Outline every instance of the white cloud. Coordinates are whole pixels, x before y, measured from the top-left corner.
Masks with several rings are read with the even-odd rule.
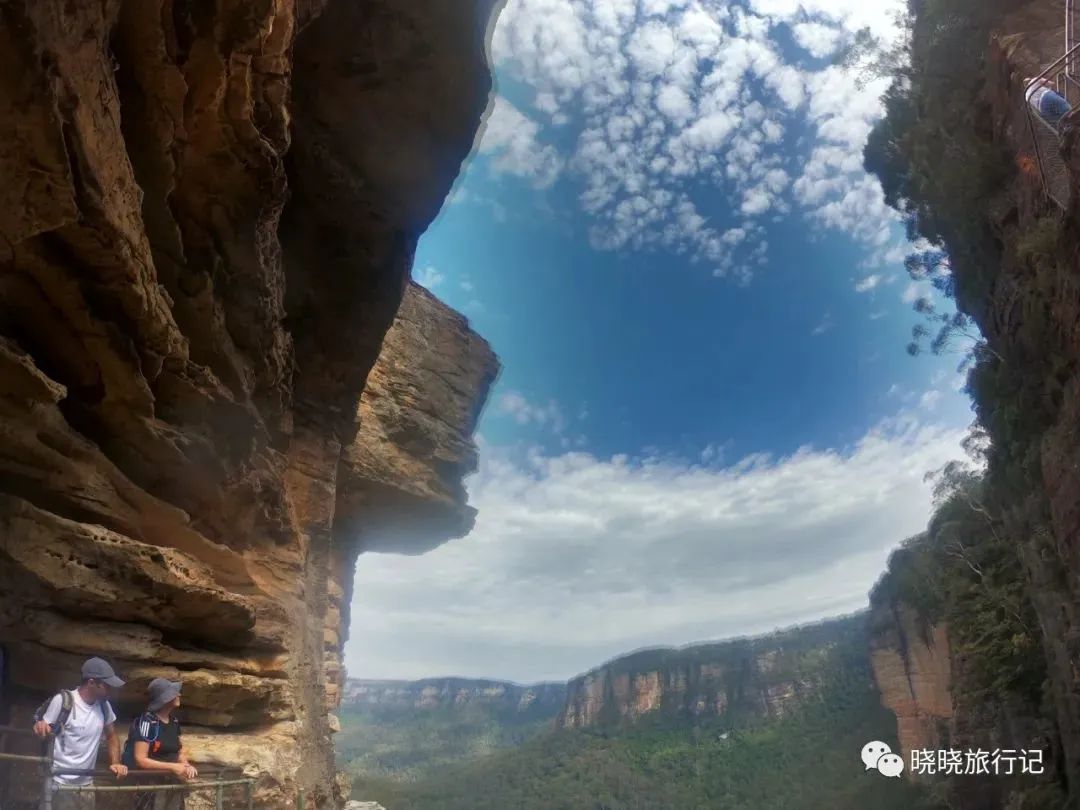
[[[888,39],[896,36],[895,14],[903,10],[903,3],[896,0],[750,0],[750,6],[754,11],[789,23],[805,16],[827,19],[852,31],[867,27],[877,36]]]
[[[879,274],[873,274],[860,279],[855,285],[856,292],[862,293],[871,291],[877,288],[883,282],[883,276]]]
[[[694,111],[694,105],[686,91],[675,85],[666,85],[658,92],[656,101],[658,109],[676,123],[683,123],[689,119]]]
[[[919,400],[920,407],[931,412],[937,407],[942,395],[940,391],[935,390],[931,390],[923,393]]]
[[[510,0],[496,27],[493,48],[496,65],[533,90],[537,123],[505,111],[501,143],[515,139],[500,165],[549,183],[562,159],[540,147],[546,126],[573,111],[577,140],[564,162],[581,187],[580,199],[594,247],[607,250],[668,250],[711,264],[717,275],[749,276],[763,231],[753,230],[738,246],[722,241],[732,212],[755,219],[799,209],[819,225],[845,231],[883,255],[898,220],[885,203],[878,183],[863,172],[861,151],[872,124],[884,111],[879,98],[887,79],[860,86],[851,70],[785,54],[782,22],[811,56],[826,56],[864,24],[886,37],[895,34],[891,14],[902,7],[902,0],[867,3],[850,0],[751,0],[748,8],[710,0]],[[705,209],[695,194],[704,184],[731,193],[727,204]],[[805,156],[784,139],[785,131],[808,129],[812,134]],[[765,177],[773,170],[785,172],[784,188],[771,188]],[[691,205],[696,216],[682,214]]]
[[[433,290],[439,286],[445,280],[445,276],[441,273],[432,265],[428,265],[418,270],[414,269],[413,278],[415,282],[429,290]]]
[[[878,427],[849,449],[805,449],[777,460],[758,455],[721,469],[717,447],[702,450],[701,461],[595,456],[580,451],[551,456],[534,450],[523,459],[483,446],[481,470],[468,486],[479,518],[473,533],[420,558],[362,554],[357,569],[347,666],[357,676],[415,677],[457,674],[527,680],[570,677],[613,655],[646,645],[684,643],[763,630],[861,608],[893,545],[924,528],[932,499],[923,475],[959,455],[962,432],[929,427],[907,418]]]
[[[557,403],[553,401],[543,404],[537,404],[530,402],[527,398],[517,391],[509,391],[499,396],[495,403],[497,413],[511,417],[520,425],[536,425],[546,427],[556,434],[563,432],[566,421]]]
[[[556,149],[549,145],[542,145],[539,141],[539,126],[499,95],[495,100],[486,122],[479,148],[481,154],[492,155],[495,171],[505,172],[528,179],[540,188],[550,186],[556,179],[561,169],[561,160]]]
[[[901,299],[906,303],[912,304],[917,300],[923,298],[930,297],[933,292],[933,288],[928,282],[922,281],[910,281],[904,289],[901,295]]]
[[[812,329],[811,334],[813,336],[819,336],[831,330],[835,325],[831,313],[826,313],[822,320]]]
[[[802,22],[795,24],[792,28],[793,36],[798,44],[816,58],[824,58],[834,54],[845,36],[841,29],[815,22]]]

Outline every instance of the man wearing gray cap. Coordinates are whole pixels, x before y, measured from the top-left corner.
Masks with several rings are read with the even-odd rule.
[[[122,687],[124,683],[105,660],[95,657],[84,662],[81,671],[82,679],[78,688],[70,691],[64,690],[53,697],[35,719],[34,731],[41,739],[54,734],[53,763],[53,780],[54,786],[86,786],[92,783],[91,776],[66,773],[62,771],[89,771],[95,769],[102,735],[107,739],[111,770],[118,779],[127,776],[127,768],[120,762],[120,745],[115,729],[116,717],[108,700],[111,689]],[[93,792],[58,791],[52,799],[53,810],[92,810],[95,804]]]

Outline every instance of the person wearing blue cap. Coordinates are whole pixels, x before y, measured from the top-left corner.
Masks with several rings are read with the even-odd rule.
[[[78,689],[61,691],[39,709],[35,717],[34,731],[41,739],[54,735],[53,758],[53,786],[86,786],[92,784],[92,776],[67,773],[63,771],[92,771],[96,765],[102,736],[107,740],[111,771],[119,779],[127,775],[127,767],[121,763],[119,739],[115,730],[116,716],[108,700],[111,690],[122,687],[124,683],[105,660],[95,657],[84,662],[81,669],[81,681]],[[58,791],[52,799],[53,810],[93,810],[95,803],[94,792]]]
[[[164,678],[155,678],[148,686],[149,700],[147,710],[133,721],[124,753],[124,761],[129,765],[140,769],[167,772],[184,781],[197,778],[197,770],[191,765],[183,748],[180,722],[176,715],[181,703],[181,684]],[[136,795],[135,810],[183,810],[185,802],[182,791],[147,791]]]

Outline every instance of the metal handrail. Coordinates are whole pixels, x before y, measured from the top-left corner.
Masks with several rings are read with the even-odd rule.
[[[249,810],[254,807],[254,788],[257,781],[256,777],[236,776],[241,770],[237,768],[225,768],[210,766],[201,770],[201,775],[217,777],[213,779],[201,779],[179,783],[118,785],[113,784],[68,785],[54,781],[54,776],[114,776],[110,770],[53,768],[53,747],[56,739],[50,734],[45,741],[45,754],[39,755],[10,754],[0,750],[0,761],[33,763],[39,766],[38,775],[41,793],[40,807],[44,810],[51,810],[53,792],[92,793],[126,793],[130,792],[149,793],[180,791],[187,793],[205,790],[215,790],[214,805],[217,810],[224,810],[225,787],[244,786],[243,804]],[[18,727],[0,726],[0,740],[9,735],[18,736],[37,736],[34,732]],[[168,776],[164,771],[144,769],[130,769],[126,775],[136,778],[150,776],[162,778]]]
[[[1040,74],[1025,85],[1025,92],[1032,84],[1046,79],[1052,73],[1059,69],[1067,62],[1071,62],[1077,51],[1080,50],[1080,41],[1066,51],[1066,53],[1048,67]]]
[[[55,789],[62,792],[159,792],[181,790],[193,791],[201,789],[254,784],[255,778],[243,778],[230,780],[208,781],[195,781],[183,783],[155,785],[66,785],[58,784]]]
[[[1068,53],[1076,46],[1080,43],[1077,32],[1076,5],[1075,0],[1066,0],[1065,52]],[[1073,79],[1077,78],[1074,70],[1076,60],[1070,59],[1066,67],[1066,75]]]
[[[1080,50],[1080,41],[1068,46],[1064,54],[1048,66],[1036,77],[1024,85],[1024,105],[1030,134],[1041,181],[1046,195],[1062,209],[1067,209],[1069,200],[1061,198],[1070,194],[1069,190],[1059,190],[1057,194],[1047,175],[1047,158],[1036,131],[1037,126],[1049,131],[1056,140],[1060,143],[1061,133],[1059,127],[1051,124],[1035,111],[1027,99],[1029,90],[1033,85],[1050,82],[1071,105],[1070,96],[1076,97],[1076,93],[1069,93],[1074,85],[1080,90],[1080,80],[1070,74],[1071,67],[1078,61],[1077,54]],[[1073,22],[1074,0],[1067,0],[1066,23],[1066,33],[1067,43],[1077,32]]]

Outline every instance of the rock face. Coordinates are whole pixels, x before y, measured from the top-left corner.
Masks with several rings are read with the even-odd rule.
[[[897,716],[898,740],[906,762],[910,762],[910,750],[915,749],[941,749],[950,738],[950,722],[953,716],[951,671],[952,665],[947,629],[944,625],[923,625],[910,607],[900,604],[875,606],[870,625],[876,629],[870,636],[871,664],[883,705]]]
[[[964,114],[982,145],[998,160],[994,184],[979,215],[970,217],[972,228],[949,249],[978,260],[953,263],[959,309],[974,318],[997,359],[977,366],[972,387],[980,419],[992,447],[987,475],[999,500],[991,506],[1015,559],[1019,580],[1036,616],[1033,629],[1038,648],[1030,654],[1045,658],[1045,681],[1023,701],[1002,686],[988,696],[967,689],[969,663],[958,652],[958,639],[949,644],[949,616],[920,637],[911,605],[891,605],[875,624],[882,628],[875,639],[875,671],[886,705],[896,710],[904,747],[940,740],[955,749],[1036,749],[1044,752],[1046,765],[1043,779],[956,779],[949,806],[965,808],[1064,806],[1055,791],[1065,789],[1070,807],[1080,801],[1080,580],[1080,510],[1076,493],[1080,490],[1080,252],[1080,130],[1075,113],[1063,122],[1061,137],[1028,122],[1025,83],[1063,55],[1064,4],[1025,0],[1008,0],[991,8],[999,12],[989,38],[971,45],[984,81]],[[1060,197],[1064,212],[1046,194],[1039,169],[1039,154],[1044,159],[1050,191]]]
[[[456,678],[405,681],[347,679],[342,700],[342,706],[402,709],[433,709],[472,705],[488,706],[505,712],[557,713],[564,705],[567,689],[563,683],[546,683],[522,685],[505,682]]]
[[[799,628],[767,636],[675,649],[646,650],[614,660],[569,682],[566,705],[556,722],[563,728],[583,728],[631,723],[646,717],[656,719],[698,717],[780,717],[820,693],[827,651],[855,636],[863,640],[864,616],[856,616]]]
[[[18,0],[0,5],[0,331],[0,638],[9,668],[0,707],[16,723],[49,691],[76,683],[82,657],[105,654],[130,681],[116,699],[121,718],[137,711],[150,678],[162,675],[183,680],[189,745],[197,760],[252,767],[261,807],[290,807],[301,787],[314,807],[338,806],[330,737],[344,674],[340,665],[353,568],[364,549],[417,553],[469,530],[472,518],[461,482],[476,460],[470,436],[498,366],[488,346],[454,313],[408,281],[416,241],[438,211],[473,143],[491,89],[485,47],[493,0],[286,0],[201,4],[167,0],[106,0],[97,4]]]

